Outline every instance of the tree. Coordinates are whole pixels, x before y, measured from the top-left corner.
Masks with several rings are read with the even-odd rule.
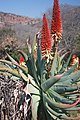
[[[77,36],[75,42],[75,47],[77,51],[80,51],[80,34],[78,35]]]
[[[15,31],[10,29],[11,28],[6,28],[1,30],[0,31],[0,57],[4,57],[5,56],[5,52],[11,52],[15,50],[17,46],[17,40]]]

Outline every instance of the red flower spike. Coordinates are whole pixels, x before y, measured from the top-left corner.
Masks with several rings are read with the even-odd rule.
[[[44,13],[43,20],[42,33],[41,47],[42,51],[42,56],[44,56],[48,53],[50,53],[52,47],[51,44],[51,39],[50,32],[48,24],[48,21],[45,14]]]
[[[24,59],[21,55],[20,57],[19,64],[23,63],[24,62],[26,61]]]
[[[51,34],[54,35],[54,34],[57,35],[57,40],[61,40],[60,39],[62,35],[62,23],[60,11],[60,8],[58,0],[54,0],[54,4],[53,9],[52,17],[51,30]]]

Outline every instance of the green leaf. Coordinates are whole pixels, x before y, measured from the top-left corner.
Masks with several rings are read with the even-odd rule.
[[[44,80],[45,72],[45,60],[42,59],[41,55],[38,54],[41,54],[41,50],[39,49],[37,53],[38,53],[36,64],[37,68],[37,75],[39,75],[40,81],[41,84]]]
[[[35,50],[36,52],[36,36],[35,34],[34,39],[32,44],[32,48],[31,46],[32,50],[31,52],[33,56],[34,52]]]
[[[34,79],[34,80],[39,87],[39,80],[37,76],[37,73],[36,64],[35,64],[33,55],[31,54],[28,61],[27,60],[27,65],[29,69],[29,72],[28,72]]]
[[[25,75],[22,71],[23,70],[18,69],[20,75],[24,81],[29,82],[28,76]]]
[[[28,78],[30,82],[31,85],[35,88],[39,90],[40,90],[40,89],[35,82],[33,77],[29,74],[28,73]]]
[[[56,102],[55,100],[51,99],[45,94],[43,94],[43,98],[45,102],[47,102],[48,105],[51,106],[52,109],[54,109],[54,107],[62,109],[70,108],[72,106],[67,106],[67,104],[64,104],[60,102]]]
[[[63,65],[62,68],[59,73],[63,73],[67,68],[70,62],[72,55],[71,53],[67,60]]]
[[[63,54],[60,58],[60,64],[64,58],[69,52],[67,52]]]
[[[63,77],[64,76],[71,74],[73,71],[74,73],[75,68],[77,68],[77,64],[74,65],[70,67],[72,68],[68,69],[65,73],[64,71]]]
[[[67,98],[66,98],[63,96],[62,96],[53,90],[52,89],[48,91],[48,92],[51,97],[52,98],[56,99],[54,100],[62,103],[66,103],[64,104],[68,103],[66,104],[71,104],[75,102],[71,100]]]
[[[80,109],[80,107],[73,107],[69,108],[65,109],[65,110],[70,111],[79,111]]]
[[[72,84],[77,82],[77,81],[80,77],[80,70],[76,71],[70,74],[71,75],[64,76],[57,82],[59,83],[63,82],[61,83],[65,84],[63,83],[68,84]]]
[[[11,61],[12,62],[16,64],[18,64],[14,58],[12,58],[7,52],[7,55]]]
[[[55,109],[51,109],[51,108],[47,103],[46,106],[48,112],[53,118],[54,120],[54,114],[56,119],[56,117],[61,119],[70,120],[70,118],[66,115],[63,113],[59,113],[55,111],[53,110]]]
[[[57,62],[58,62],[57,67],[57,71],[59,74],[60,69],[61,71],[62,65],[62,64],[60,60],[60,56],[58,54],[57,58]]]
[[[52,87],[52,91],[53,90],[61,94],[62,94],[66,92],[72,92],[79,89],[80,87],[80,86],[76,85],[71,86],[73,85],[55,85]]]
[[[0,67],[0,71],[2,72],[6,72],[12,74],[12,75],[20,78],[20,76],[17,70],[14,70],[10,68],[4,67],[6,68],[1,67],[3,68]]]
[[[52,76],[54,76],[56,71],[57,71],[58,62],[57,59],[58,53],[56,51],[54,58],[51,69],[51,71],[50,71]]]
[[[5,65],[6,66],[11,68],[14,69],[16,68],[16,65],[13,65],[15,64],[7,60],[1,60],[0,58],[0,62],[4,63]]]
[[[5,60],[0,60],[0,62],[7,64],[12,68],[12,67],[14,64],[17,68],[15,69],[19,68],[27,75],[28,73],[28,69],[26,65],[26,67],[22,66],[15,62],[15,63]],[[16,68],[13,68],[14,69]]]
[[[31,94],[35,94],[35,93],[39,95],[32,95],[32,116],[34,119],[35,120],[37,119],[37,111],[39,103],[40,97],[40,95],[39,90],[35,88],[35,87],[30,84],[29,83],[28,90]]]
[[[45,60],[42,59],[41,64],[41,79],[42,83],[46,78],[45,79],[47,71],[45,69]]]
[[[37,69],[37,73],[40,77],[41,79],[41,68],[42,64],[40,63],[42,62],[41,51],[39,47],[37,50],[37,59],[36,63]]]
[[[59,79],[63,76],[61,75],[57,75],[55,76],[51,76],[51,78],[50,78],[44,82],[43,82],[41,86],[44,91],[46,91],[51,87],[59,80],[61,80]]]

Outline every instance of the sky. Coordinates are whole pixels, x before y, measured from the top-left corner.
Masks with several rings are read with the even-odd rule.
[[[35,18],[40,17],[42,16],[42,15],[47,9],[52,7],[53,5],[53,0],[0,0],[0,12],[13,13],[19,15],[33,17],[37,17]],[[61,4],[65,4],[76,5],[80,6],[80,0],[59,0],[60,5]]]

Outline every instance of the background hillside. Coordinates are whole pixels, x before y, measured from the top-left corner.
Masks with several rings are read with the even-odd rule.
[[[63,27],[63,40],[66,48],[68,48],[70,50],[75,51],[73,52],[78,51],[76,52],[80,51],[80,7],[72,7],[72,8],[69,6],[64,6],[62,12]]]
[[[23,16],[20,16],[13,14],[0,12],[0,46],[2,47],[6,46],[9,41],[9,39],[11,43],[12,40],[14,44],[16,40],[16,45],[20,47],[21,49],[21,47],[25,47],[25,45],[28,37],[29,39],[29,36],[32,41],[33,39],[35,34],[40,30],[41,30],[42,23],[42,19],[31,18]],[[61,13],[63,25],[63,37],[61,41],[60,46],[61,48],[64,47],[67,49],[71,50],[73,52],[77,52],[79,55],[80,49],[80,6],[74,6],[66,5],[62,5],[61,8]],[[50,24],[51,20],[52,12],[51,14],[52,8],[51,8],[47,10],[46,13],[48,17],[49,21]],[[9,30],[7,34],[6,32],[7,39],[7,44],[6,41],[6,37],[2,37],[5,36],[1,33],[5,33],[5,31],[6,31]],[[11,40],[10,40],[10,36],[11,38]],[[9,34],[10,31],[10,35]]]

